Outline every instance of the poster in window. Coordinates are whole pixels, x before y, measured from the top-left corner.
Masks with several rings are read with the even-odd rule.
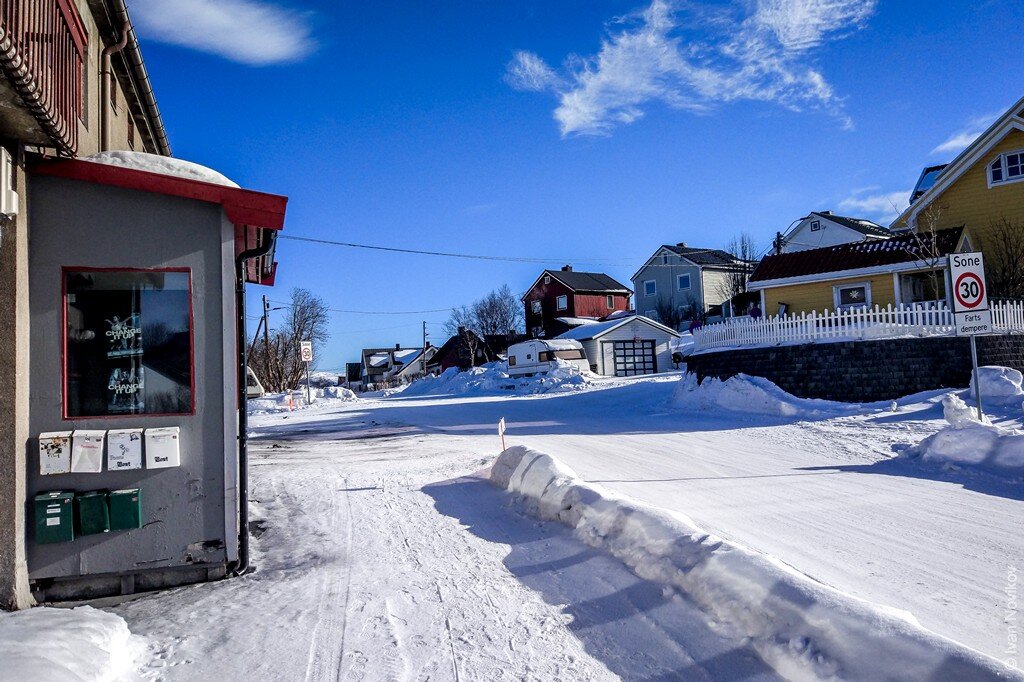
[[[191,280],[189,271],[169,270],[85,270],[65,269],[65,375],[64,392],[67,418],[78,417],[191,413],[193,374],[192,342]]]

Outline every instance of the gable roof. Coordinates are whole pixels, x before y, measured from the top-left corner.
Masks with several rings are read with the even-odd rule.
[[[972,143],[962,151],[943,169],[937,175],[934,183],[919,196],[913,199],[911,203],[890,226],[895,226],[904,224],[913,228],[918,213],[947,189],[967,171],[977,163],[1012,130],[1024,131],[1024,97],[1018,100]]]
[[[758,264],[750,278],[751,283],[810,275],[892,265],[923,260],[915,234],[906,233],[886,239],[866,241],[767,256]],[[936,246],[940,255],[946,255],[957,250],[964,227],[936,231]]]
[[[874,222],[864,219],[837,215],[829,211],[817,211],[812,213],[807,217],[816,216],[828,220],[866,236],[887,237],[891,234],[888,229]]]
[[[599,293],[608,294],[631,294],[632,291],[611,277],[603,273],[594,273],[559,270],[544,270],[540,276],[534,282],[520,300],[524,300],[544,276],[551,276],[575,292]]]
[[[697,265],[722,266],[731,266],[735,265],[738,259],[732,254],[726,251],[719,249],[714,249],[687,247],[676,245],[662,245],[662,248],[667,249],[683,257]]]
[[[677,337],[681,336],[678,332],[656,321],[641,315],[631,315],[631,316],[584,325],[569,330],[555,338],[562,339],[583,340],[597,338],[634,321],[646,324]]]

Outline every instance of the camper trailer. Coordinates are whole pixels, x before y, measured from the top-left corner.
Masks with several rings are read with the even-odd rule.
[[[512,345],[508,350],[508,372],[511,377],[530,376],[557,369],[559,360],[575,365],[582,371],[589,371],[590,367],[581,343],[575,340],[563,339],[535,339]]]

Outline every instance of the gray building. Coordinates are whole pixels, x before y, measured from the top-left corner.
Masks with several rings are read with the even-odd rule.
[[[634,307],[638,314],[657,321],[670,322],[662,319],[658,309],[674,311],[681,321],[692,320],[694,315],[728,316],[731,312],[726,304],[724,311],[723,306],[730,298],[730,278],[743,277],[752,270],[753,264],[738,259],[724,250],[688,247],[684,242],[673,245],[662,245],[631,278],[634,291]]]

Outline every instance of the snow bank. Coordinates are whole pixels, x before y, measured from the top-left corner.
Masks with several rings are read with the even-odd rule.
[[[269,394],[262,398],[253,398],[248,400],[248,409],[250,414],[263,414],[283,412],[305,408],[316,405],[327,405],[339,402],[347,402],[359,400],[358,396],[348,388],[337,386],[327,386],[323,388],[312,388],[310,394],[312,401],[312,405],[306,405],[306,393],[305,388],[291,392],[291,407],[289,407],[289,393]]]
[[[943,418],[952,425],[979,421],[976,408],[967,405],[959,396],[954,393],[949,393],[942,397]]]
[[[698,385],[695,373],[686,373],[675,391],[674,402],[676,407],[703,411],[723,409],[730,411],[761,415],[812,419],[853,413],[860,408],[856,405],[817,399],[799,398],[788,393],[767,379],[740,374],[723,381],[716,378],[707,378]]]
[[[998,661],[922,628],[909,613],[869,603],[817,582],[777,560],[703,532],[684,516],[637,503],[581,481],[574,472],[553,458],[518,445],[502,452],[489,473],[492,483],[510,491],[529,512],[544,519],[557,520],[575,529],[576,535],[593,547],[604,549],[627,564],[639,576],[683,592],[723,626],[749,639],[763,659],[787,679],[831,678],[853,680],[905,679],[925,680],[966,679],[978,680],[1010,678],[1013,674]]]
[[[217,171],[195,163],[169,157],[142,152],[126,151],[106,151],[82,158],[83,160],[188,179],[236,188],[240,186]]]
[[[1020,371],[1011,368],[999,366],[983,366],[978,368],[982,399],[989,398],[1000,402],[1015,398],[1019,400],[1024,394],[1022,383],[1024,376]],[[973,372],[970,384],[970,390],[973,396],[975,388]]]
[[[42,607],[11,613],[0,612],[0,678],[8,680],[56,680],[101,681],[127,679],[132,677],[145,653],[145,644],[142,638],[131,634],[125,621],[116,615],[84,606],[72,610]]]
[[[965,466],[1009,477],[1024,476],[1024,433],[969,419],[959,419],[906,451],[906,456],[912,459],[955,466]]]
[[[493,362],[461,372],[456,368],[449,368],[439,375],[420,378],[408,386],[403,392],[404,396],[458,395],[506,392],[525,395],[552,392],[578,390],[591,385],[592,381],[575,365],[559,360],[557,369],[548,373],[535,375],[531,377],[510,377],[507,372],[507,362]]]

